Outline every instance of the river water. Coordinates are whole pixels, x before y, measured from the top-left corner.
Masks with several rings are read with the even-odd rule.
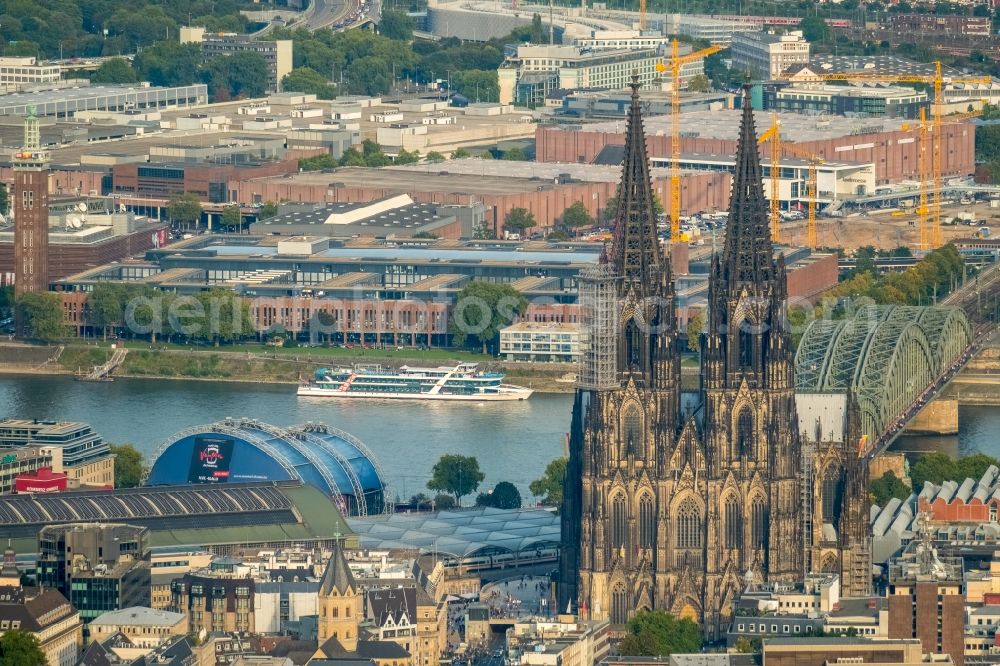
[[[324,401],[296,398],[294,386],[206,381],[123,379],[105,383],[79,382],[65,376],[0,376],[0,417],[85,421],[107,440],[116,443],[131,442],[148,457],[177,431],[229,417],[251,417],[279,426],[318,421],[349,432],[369,446],[379,460],[395,492],[404,499],[423,491],[434,463],[442,454],[457,453],[476,456],[486,477],[481,487],[491,487],[501,479],[517,484],[527,502],[529,482],[540,476],[549,461],[563,454],[573,398],[567,394],[535,394],[529,401],[473,404],[403,401]],[[959,435],[950,437],[903,437],[895,446],[902,451],[942,450],[954,455],[979,451],[1000,457],[1000,407],[961,407]]]

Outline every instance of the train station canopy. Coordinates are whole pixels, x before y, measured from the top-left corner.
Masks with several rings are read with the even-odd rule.
[[[424,553],[444,553],[458,557],[464,557],[481,552],[517,552],[558,545],[560,541],[560,518],[554,512],[542,509],[509,510],[481,507],[476,509],[430,513],[415,513],[353,518],[348,521],[350,528],[357,533],[361,547],[372,549],[418,549]]]

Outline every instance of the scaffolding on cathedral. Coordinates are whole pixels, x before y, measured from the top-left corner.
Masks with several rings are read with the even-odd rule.
[[[598,264],[582,270],[578,277],[579,299],[581,304],[584,330],[586,336],[578,374],[578,387],[593,390],[605,390],[619,387],[616,365],[617,333],[617,278],[612,267],[607,264]]]
[[[803,508],[803,554],[804,574],[813,571],[812,555],[813,529],[813,460],[815,444],[807,438],[802,443],[802,473],[801,493]]]

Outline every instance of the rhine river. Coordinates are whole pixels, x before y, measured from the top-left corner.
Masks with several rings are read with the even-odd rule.
[[[425,489],[434,462],[445,453],[475,455],[486,478],[480,489],[491,488],[497,481],[508,480],[518,486],[527,503],[529,481],[539,477],[550,460],[564,454],[572,401],[570,394],[534,394],[529,401],[474,404],[403,401],[323,401],[295,397],[295,386],[182,380],[122,379],[106,383],[84,383],[65,376],[0,377],[0,417],[86,421],[109,442],[131,442],[148,457],[177,431],[230,417],[250,417],[279,426],[318,421],[351,433],[369,446],[381,463],[395,494],[404,499]],[[945,451],[953,455],[980,451],[1000,458],[1000,407],[964,407],[960,409],[960,432],[957,437],[905,437],[896,444],[902,450]]]

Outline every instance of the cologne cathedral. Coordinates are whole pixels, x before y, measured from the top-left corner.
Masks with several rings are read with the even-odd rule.
[[[750,584],[802,581],[808,559],[836,556],[836,544],[822,552],[806,547],[802,445],[795,403],[792,341],[783,321],[786,295],[786,272],[783,257],[774,258],[753,114],[745,93],[724,245],[712,260],[705,331],[701,336],[701,385],[697,400],[682,400],[674,283],[670,262],[659,243],[637,81],[633,83],[613,241],[591,273],[581,276],[580,293],[590,338],[581,369],[570,434],[570,455],[563,502],[559,598],[560,608],[575,607],[581,617],[623,624],[638,610],[659,609],[700,622],[709,638],[724,634],[734,599]]]

